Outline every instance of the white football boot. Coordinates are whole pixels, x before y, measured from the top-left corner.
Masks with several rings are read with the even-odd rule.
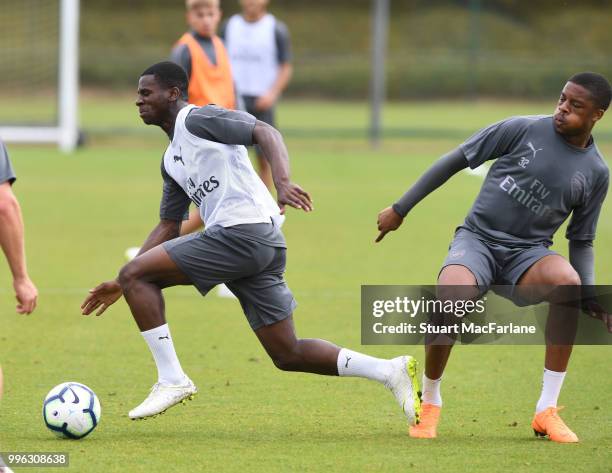
[[[419,421],[421,408],[421,404],[417,374],[417,360],[411,356],[401,356],[391,360],[394,367],[392,372],[385,386],[391,390],[403,411],[408,421],[409,425],[416,425]]]
[[[197,389],[193,382],[186,376],[184,384],[178,385],[169,385],[157,383],[153,386],[149,395],[141,404],[129,412],[129,416],[131,420],[143,419],[156,416],[162,414],[169,408],[179,403],[183,403],[194,398],[197,393]]]

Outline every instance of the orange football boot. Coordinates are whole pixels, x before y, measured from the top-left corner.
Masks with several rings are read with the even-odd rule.
[[[558,411],[563,408],[549,407],[543,411],[534,415],[534,418],[532,422],[532,427],[536,436],[541,437],[548,436],[550,440],[561,443],[577,443],[579,440],[575,433],[572,432],[563,421],[558,414]]]
[[[409,436],[415,438],[437,438],[437,426],[439,422],[441,410],[442,407],[427,403],[423,403],[421,409],[420,422],[416,425],[409,427]]]

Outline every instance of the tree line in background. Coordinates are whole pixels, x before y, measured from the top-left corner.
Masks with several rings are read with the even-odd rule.
[[[387,86],[389,98],[396,99],[473,96],[547,97],[557,94],[561,82],[577,70],[595,70],[612,77],[612,32],[612,2],[608,0],[584,0],[563,5],[557,0],[520,1],[508,0],[391,0]],[[272,0],[270,9],[287,24],[291,32],[294,55],[295,75],[287,94],[294,96],[311,96],[353,99],[367,96],[370,72],[370,0]],[[135,78],[150,63],[167,57],[172,46],[185,29],[183,0],[82,0],[81,43],[81,76],[84,86],[133,87]],[[221,0],[225,17],[239,11],[238,0]]]

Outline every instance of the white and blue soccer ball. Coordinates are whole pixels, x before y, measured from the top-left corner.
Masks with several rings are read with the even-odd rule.
[[[47,427],[59,437],[74,439],[80,439],[91,433],[99,423],[101,415],[101,407],[98,397],[88,386],[74,382],[67,382],[54,387],[46,396],[43,406],[43,418]]]

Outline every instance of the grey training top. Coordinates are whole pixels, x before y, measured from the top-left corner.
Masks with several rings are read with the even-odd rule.
[[[194,135],[200,138],[220,143],[249,146],[253,144],[253,132],[257,120],[251,115],[245,112],[225,109],[214,105],[206,105],[206,106],[193,109],[188,115],[185,122],[187,130]],[[160,219],[177,220],[187,219],[187,213],[191,200],[184,191],[165,170],[162,157],[161,171],[163,180],[162,198],[160,205]]]
[[[191,77],[191,55],[188,46],[185,44],[179,44],[172,49],[170,60],[171,61],[181,66],[186,72],[188,77]],[[210,61],[213,65],[217,65],[215,49],[211,38],[207,38],[200,35],[193,31],[189,32],[200,46]]]
[[[17,179],[14,172],[4,143],[0,140],[0,184],[7,182],[11,184]]]
[[[526,247],[541,244],[551,246],[553,235],[570,214],[573,214],[565,236],[571,240],[594,240],[600,210],[607,192],[609,181],[609,170],[594,142],[582,149],[571,145],[555,131],[552,116],[518,116],[501,121],[479,131],[462,144],[461,148],[471,168],[476,168],[487,160],[496,159],[488,173],[478,196],[465,220],[464,227],[480,235],[486,240],[514,247]]]

